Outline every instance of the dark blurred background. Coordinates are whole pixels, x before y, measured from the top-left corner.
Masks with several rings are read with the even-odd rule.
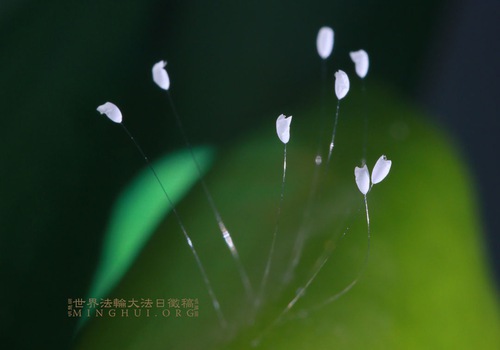
[[[120,105],[128,126],[152,159],[182,146],[182,141],[172,120],[164,117],[169,111],[165,95],[152,83],[150,69],[159,59],[165,59],[172,82],[171,91],[193,143],[225,146],[257,127],[276,110],[287,110],[301,99],[310,100],[320,93],[320,61],[316,54],[315,41],[317,30],[324,25],[331,25],[336,32],[333,59],[328,62],[330,71],[350,65],[348,51],[364,48],[370,53],[371,65],[368,79],[390,85],[400,96],[428,114],[432,121],[447,130],[470,166],[475,180],[485,232],[485,243],[494,274],[500,281],[500,226],[497,203],[500,193],[497,184],[499,139],[494,132],[498,130],[500,4],[497,0],[431,1],[362,0],[348,1],[193,1],[131,0],[67,1],[1,0],[0,5],[0,119],[1,141],[0,223],[1,316],[2,348],[32,348],[34,341],[51,349],[68,347],[76,324],[65,313],[67,297],[85,297],[100,251],[100,245],[113,199],[143,165],[134,148],[118,128],[97,114],[96,107],[108,100]]]

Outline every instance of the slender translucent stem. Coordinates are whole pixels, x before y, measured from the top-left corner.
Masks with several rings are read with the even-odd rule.
[[[332,135],[331,142],[329,146],[329,151],[327,161],[327,165],[329,164],[334,146],[335,142],[335,138],[338,121],[339,111],[340,104],[340,100],[338,100],[336,110],[336,112],[334,124]]]
[[[321,156],[317,155],[315,161],[315,167],[307,202],[303,215],[302,222],[299,228],[295,241],[292,253],[292,257],[289,265],[283,276],[284,283],[287,283],[291,281],[295,270],[299,263],[301,258],[305,240],[308,231],[307,227],[310,223],[311,214],[314,201],[316,197],[319,180],[320,171],[319,170],[321,163]]]
[[[278,232],[281,214],[282,209],[282,205],[284,198],[284,193],[286,177],[287,163],[287,148],[285,143],[284,150],[283,170],[282,181],[280,199],[278,209],[276,222],[271,245],[266,264],[263,276],[257,297],[255,300],[255,310],[259,307],[263,297],[271,268],[273,255],[274,255],[275,245]]]
[[[215,310],[222,328],[227,328],[227,322],[223,314],[218,300],[213,289],[207,274],[203,266],[192,241],[188,234],[182,221],[173,203],[157,173],[146,155],[138,143],[125,125],[122,123],[120,124],[143,158],[162,190],[177,220],[186,241],[195,259],[205,284]]]
[[[254,300],[254,292],[247,273],[241,262],[241,261],[238,251],[229,231],[228,231],[216,206],[212,196],[205,181],[198,161],[195,155],[186,133],[180,117],[176,110],[175,105],[171,96],[170,91],[167,90],[167,96],[178,126],[184,140],[184,141],[190,152],[197,169],[202,187],[206,197],[212,210],[223,238],[232,256],[235,263],[247,296],[250,300]]]

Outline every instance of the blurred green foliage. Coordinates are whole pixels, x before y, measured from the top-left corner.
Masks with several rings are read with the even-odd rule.
[[[274,263],[265,303],[254,324],[249,324],[252,313],[237,273],[203,193],[198,186],[177,207],[208,272],[230,325],[229,331],[221,330],[194,260],[182,237],[177,221],[171,214],[159,228],[123,281],[109,294],[113,298],[200,298],[200,314],[198,318],[176,317],[163,318],[158,309],[152,308],[151,318],[117,317],[94,318],[80,336],[77,349],[189,349],[251,348],[251,341],[266,332],[259,347],[263,349],[367,349],[479,348],[496,349],[500,343],[500,318],[498,304],[482,254],[475,202],[467,172],[444,135],[420,120],[420,116],[378,85],[369,85],[366,94],[359,94],[360,82],[354,82],[353,90],[341,105],[337,142],[329,172],[322,173],[318,195],[314,201],[311,218],[304,223],[305,199],[309,194],[319,127],[330,131],[332,116],[318,118],[320,108],[297,110],[292,123],[285,202]],[[252,280],[258,286],[274,226],[280,187],[282,146],[274,134],[274,119],[270,119],[265,128],[224,153],[207,179]],[[297,311],[311,308],[345,288],[359,273],[366,248],[366,227],[362,198],[354,182],[353,169],[361,160],[363,116],[366,112],[370,119],[368,164],[371,168],[380,154],[386,154],[394,162],[390,176],[368,194],[372,227],[372,251],[367,268],[360,281],[351,291],[333,303],[303,317]],[[329,261],[290,315],[296,317],[265,331],[311,274],[317,259],[326,248],[333,250]],[[307,240],[302,259],[291,282],[286,284],[282,278],[290,260],[296,235],[302,226],[307,229]],[[339,239],[347,227],[347,236]]]

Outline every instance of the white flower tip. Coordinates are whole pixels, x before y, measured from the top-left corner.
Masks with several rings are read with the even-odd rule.
[[[285,144],[289,142],[290,136],[290,125],[292,120],[292,116],[288,117],[286,117],[286,116],[282,114],[277,118],[276,123],[276,128],[277,134],[280,140]]]
[[[333,49],[334,41],[334,32],[331,27],[323,26],[319,31],[317,37],[316,44],[318,53],[321,58],[325,59],[329,57]]]
[[[122,121],[122,114],[118,107],[114,104],[110,102],[107,102],[102,105],[98,106],[97,111],[101,113],[99,114],[104,114],[112,121],[116,123],[121,123]]]
[[[363,50],[360,50],[356,51],[350,52],[350,56],[355,65],[355,70],[358,76],[363,79],[367,74],[369,67],[369,58],[367,52]]]
[[[164,67],[166,66],[167,62],[162,60],[158,62],[153,66],[152,70],[153,80],[161,89],[165,90],[169,90],[170,84],[170,80],[168,74],[165,69]]]
[[[377,161],[374,167],[372,172],[372,176],[371,180],[373,184],[376,184],[380,182],[385,179],[385,178],[388,174],[391,168],[392,162],[392,161],[387,159],[385,155],[382,155]]]
[[[366,165],[362,165],[364,166],[360,168],[356,166],[354,172],[355,176],[355,180],[359,190],[364,196],[368,193],[370,185],[370,177],[368,168]]]
[[[338,70],[335,74],[335,93],[337,97],[339,100],[345,97],[349,91],[350,85],[349,79],[347,75],[344,71],[340,70]]]

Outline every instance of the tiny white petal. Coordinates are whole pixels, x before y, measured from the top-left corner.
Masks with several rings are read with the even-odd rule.
[[[360,167],[355,167],[354,173],[355,175],[355,180],[358,187],[358,188],[363,195],[366,195],[369,190],[370,184],[370,177],[368,168],[365,163],[364,167],[358,168]]]
[[[152,69],[153,79],[156,84],[161,88],[165,90],[168,90],[170,86],[170,80],[168,74],[165,69],[164,67],[166,66],[167,62],[162,60],[158,62],[154,65]]]
[[[290,125],[292,120],[292,116],[288,117],[284,117],[286,116],[282,114],[277,118],[276,123],[276,128],[277,134],[279,138],[284,144],[288,143],[288,142],[290,138]]]
[[[316,44],[318,53],[321,58],[325,59],[329,57],[333,49],[334,41],[334,32],[331,27],[323,26],[319,31],[317,37]]]
[[[102,114],[105,114],[110,120],[116,123],[121,123],[122,121],[122,116],[121,112],[118,107],[114,104],[110,102],[106,102],[105,104],[101,105],[96,110]]]
[[[376,184],[382,181],[388,174],[390,170],[392,163],[392,161],[387,159],[385,155],[382,155],[377,161],[373,169],[372,174],[372,184]]]
[[[345,97],[349,91],[350,85],[349,79],[347,75],[344,71],[340,70],[338,70],[335,74],[335,93],[337,97],[339,100]]]
[[[360,78],[364,78],[366,75],[368,71],[369,67],[369,58],[367,52],[363,50],[357,50],[359,51],[350,52],[350,56],[355,65],[355,70],[357,74]]]

